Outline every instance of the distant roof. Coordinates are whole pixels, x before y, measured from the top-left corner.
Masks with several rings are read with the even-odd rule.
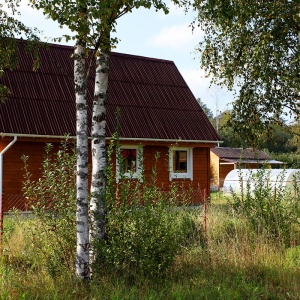
[[[110,67],[107,108],[107,137],[112,136],[116,128],[116,111],[119,106],[121,114],[119,118],[121,137],[132,139],[144,139],[200,141],[218,141],[219,137],[195,98],[175,65],[172,61],[143,57],[112,52],[110,59]],[[50,44],[47,49],[43,48],[39,49],[40,57],[40,68],[36,71],[32,71],[32,56],[24,51],[24,43],[20,42],[18,47],[19,55],[19,69],[12,71],[6,70],[4,76],[0,82],[8,86],[12,92],[5,104],[0,104],[0,133],[28,134],[33,135],[61,136],[68,133],[74,136],[76,132],[75,119],[75,98],[73,78],[73,61],[71,57],[74,47]],[[92,74],[88,82],[88,110],[89,120],[91,119],[94,84],[94,74]]]
[[[221,147],[217,147],[211,149],[212,152],[217,155],[220,159],[224,161],[236,163],[240,162],[245,163],[255,163],[260,162],[262,163],[267,161],[268,163],[275,164],[282,164],[282,162],[274,160],[268,155],[263,151],[254,149],[252,148],[239,148]]]

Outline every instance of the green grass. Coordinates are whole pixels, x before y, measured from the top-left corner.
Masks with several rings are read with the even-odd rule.
[[[267,240],[264,236],[255,234],[244,220],[238,219],[233,216],[225,199],[212,199],[208,207],[206,242],[196,229],[193,233],[193,237],[188,244],[183,246],[181,254],[177,256],[175,262],[164,277],[150,280],[146,277],[122,276],[113,269],[108,269],[97,275],[88,283],[82,283],[75,279],[73,275],[65,271],[52,278],[39,261],[35,253],[24,247],[24,224],[27,220],[19,220],[6,218],[4,221],[5,229],[3,252],[0,264],[0,299],[90,299],[118,299],[122,300],[141,299],[175,299],[269,299],[300,299],[300,247],[289,248],[285,249]],[[201,225],[204,218],[200,210],[195,224]]]
[[[223,206],[227,206],[228,204],[228,199],[232,197],[228,195],[224,196],[223,193],[224,192],[211,192],[209,200],[211,201],[209,202],[215,206],[219,206],[217,207]]]

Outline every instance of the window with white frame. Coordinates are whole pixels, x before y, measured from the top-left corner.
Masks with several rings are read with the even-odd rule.
[[[128,145],[121,145],[117,154],[117,178],[119,178],[123,176],[127,178],[137,178],[140,173],[141,173],[142,169],[142,147],[140,146]]]
[[[178,147],[174,147],[169,149],[169,154],[170,180],[178,178],[181,179],[188,178],[192,180],[193,180],[193,153],[192,148]]]

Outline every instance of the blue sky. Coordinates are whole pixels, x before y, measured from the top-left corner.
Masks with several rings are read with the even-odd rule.
[[[216,110],[223,111],[227,108],[227,104],[232,101],[232,95],[225,90],[215,86],[209,89],[210,78],[205,78],[205,73],[199,69],[199,53],[195,53],[195,48],[201,39],[204,33],[198,28],[194,33],[189,26],[196,15],[192,12],[185,14],[182,8],[178,8],[170,4],[170,12],[167,16],[162,12],[156,12],[155,9],[147,9],[141,8],[123,16],[118,20],[116,36],[120,39],[119,43],[114,51],[131,54],[170,60],[174,62],[197,99],[199,96],[202,100],[215,114]],[[41,11],[34,10],[27,5],[26,1],[22,1],[20,9],[21,15],[21,20],[28,26],[35,27],[43,31],[42,38],[51,42],[50,38],[59,37],[64,33],[68,33],[67,29],[60,29],[58,24],[46,18]],[[73,40],[67,44],[73,45]]]

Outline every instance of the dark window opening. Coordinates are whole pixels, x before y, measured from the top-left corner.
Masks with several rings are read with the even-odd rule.
[[[187,173],[187,151],[186,151],[177,150],[173,151],[173,172],[182,173]]]

